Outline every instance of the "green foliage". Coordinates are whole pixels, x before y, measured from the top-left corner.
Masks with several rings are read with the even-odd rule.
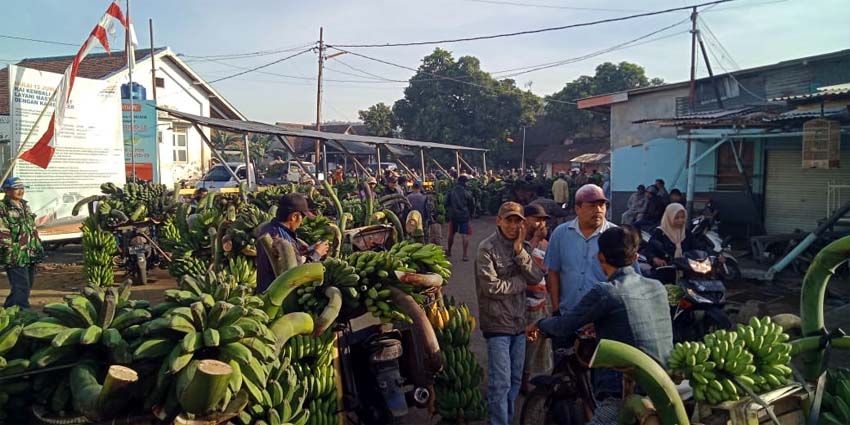
[[[411,78],[403,99],[398,100],[393,107],[393,113],[406,138],[494,149],[505,140],[508,135],[517,131],[523,123],[528,125],[534,122],[541,105],[540,98],[529,92],[524,92],[510,79],[498,80],[482,70],[478,59],[471,56],[464,56],[455,60],[449,52],[438,48],[423,60],[416,75]],[[458,81],[435,79],[435,75],[445,76]],[[449,156],[440,159],[454,159],[453,153],[440,153]]]
[[[586,111],[579,110],[576,105],[562,102],[574,102],[580,98],[662,84],[663,80],[656,78],[651,80],[646,77],[644,68],[639,65],[623,61],[618,64],[606,62],[597,66],[594,76],[583,75],[568,83],[559,91],[546,97],[545,115],[546,119],[557,123],[565,130],[574,135],[589,135],[594,126],[602,125],[606,117],[594,115]]]
[[[392,137],[395,127],[395,119],[391,107],[382,102],[371,106],[366,110],[362,110],[358,112],[360,120],[362,120],[366,127],[369,135],[373,136]]]

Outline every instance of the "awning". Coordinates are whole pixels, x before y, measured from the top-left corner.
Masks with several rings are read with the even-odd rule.
[[[610,154],[593,153],[589,153],[580,155],[571,159],[570,162],[585,163],[601,163],[606,164],[610,162]]]
[[[290,137],[299,137],[339,142],[347,147],[350,143],[363,143],[390,146],[398,146],[459,151],[488,152],[486,149],[439,143],[409,140],[405,139],[352,135],[309,130],[288,128],[249,120],[234,120],[205,117],[184,112],[176,111],[158,106],[157,109],[167,112],[171,116],[196,124],[208,127],[235,132],[265,134]]]

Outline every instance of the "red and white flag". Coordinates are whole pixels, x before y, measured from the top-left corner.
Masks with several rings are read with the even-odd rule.
[[[46,131],[32,148],[22,154],[20,158],[42,168],[47,168],[54,154],[55,148],[55,142],[61,128],[66,106],[69,99],[80,64],[87,55],[94,47],[96,43],[100,43],[109,54],[110,50],[109,38],[115,36],[117,24],[127,27],[127,22],[116,0],[112,2],[104,15],[92,31],[65,72],[59,84],[55,98],[55,108]]]

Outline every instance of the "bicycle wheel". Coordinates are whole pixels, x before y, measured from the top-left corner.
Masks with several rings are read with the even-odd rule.
[[[525,399],[520,414],[520,425],[541,425],[550,423],[548,420],[548,411],[550,392],[536,387]]]

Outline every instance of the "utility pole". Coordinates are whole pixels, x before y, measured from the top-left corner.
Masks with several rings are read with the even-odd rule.
[[[695,91],[696,65],[697,17],[697,8],[693,7],[691,16],[692,26],[691,32],[692,36],[691,51],[690,74],[689,101],[689,107],[688,114],[693,113],[695,108]],[[685,162],[688,173],[688,178],[686,190],[686,209],[689,213],[693,213],[693,206],[695,170],[695,164],[692,164],[693,149],[692,145],[692,141],[690,137],[690,130],[688,130],[688,136]]]
[[[317,94],[316,119],[316,130],[321,132],[321,113],[322,91],[323,68],[324,62],[324,51],[325,49],[323,41],[323,27],[320,27],[320,34],[318,46],[318,71]],[[319,170],[321,149],[320,148],[320,140],[316,139],[314,148],[315,154],[316,183],[319,183]],[[326,169],[324,173],[328,173]]]
[[[135,143],[134,112],[134,96],[133,71],[135,60],[135,53],[132,48],[132,44],[130,38],[130,0],[126,0],[126,19],[128,23],[125,32],[125,52],[127,56],[128,64],[128,74],[130,99],[130,106],[129,110],[130,120],[130,128],[129,130],[130,138],[131,166],[132,178],[134,182],[136,178]],[[153,51],[150,55],[153,56]]]
[[[522,143],[521,164],[521,168],[525,173],[526,165],[525,157],[526,137],[526,127],[523,123],[522,130]]]

